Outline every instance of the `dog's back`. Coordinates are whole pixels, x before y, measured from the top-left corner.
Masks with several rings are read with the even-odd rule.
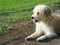
[[[55,13],[51,16],[53,17],[54,25],[55,29],[54,30],[58,33],[60,33],[60,14],[59,13]]]

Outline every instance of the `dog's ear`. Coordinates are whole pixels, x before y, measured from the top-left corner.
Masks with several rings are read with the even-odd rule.
[[[51,9],[47,7],[47,9],[45,11],[45,15],[49,17],[50,15],[51,17],[52,10]]]
[[[52,11],[54,11],[48,7],[47,8],[45,11],[45,15],[46,15],[48,19],[52,19],[54,17],[50,16],[52,15]]]

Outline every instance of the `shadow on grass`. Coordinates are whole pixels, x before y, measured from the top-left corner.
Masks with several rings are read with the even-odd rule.
[[[14,10],[7,12],[2,12],[1,11],[0,16],[8,16],[12,13],[15,13],[27,11],[31,11],[33,8],[29,9],[25,9],[21,10],[12,11]]]
[[[58,9],[60,9],[60,2],[58,2],[53,4],[57,4],[54,6]]]
[[[2,12],[1,14],[0,12],[0,16],[9,16],[11,14],[7,12]]]

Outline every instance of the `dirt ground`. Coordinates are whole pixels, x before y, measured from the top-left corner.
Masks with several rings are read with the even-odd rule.
[[[8,34],[2,35],[0,35],[0,45],[60,45],[60,34],[57,34],[59,35],[55,38],[46,40],[47,41],[42,42],[30,41],[26,41],[25,38],[26,37],[34,32],[34,27],[35,29],[34,25],[35,26],[31,21],[24,21],[26,22],[14,23],[10,24],[14,27],[12,29],[8,29],[10,30],[6,33]]]
[[[7,34],[3,35],[0,36],[0,45],[60,45],[60,35],[57,36],[59,37],[52,39],[48,40],[44,42],[40,42],[32,41],[26,41],[25,38],[26,37],[34,32],[34,28],[35,28],[33,23],[32,23],[28,21],[21,23],[16,23],[12,24],[14,28],[10,29],[9,30]]]

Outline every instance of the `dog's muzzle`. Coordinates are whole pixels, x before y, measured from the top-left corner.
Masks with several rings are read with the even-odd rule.
[[[32,17],[33,22],[37,22],[39,21],[33,18],[35,17]]]

